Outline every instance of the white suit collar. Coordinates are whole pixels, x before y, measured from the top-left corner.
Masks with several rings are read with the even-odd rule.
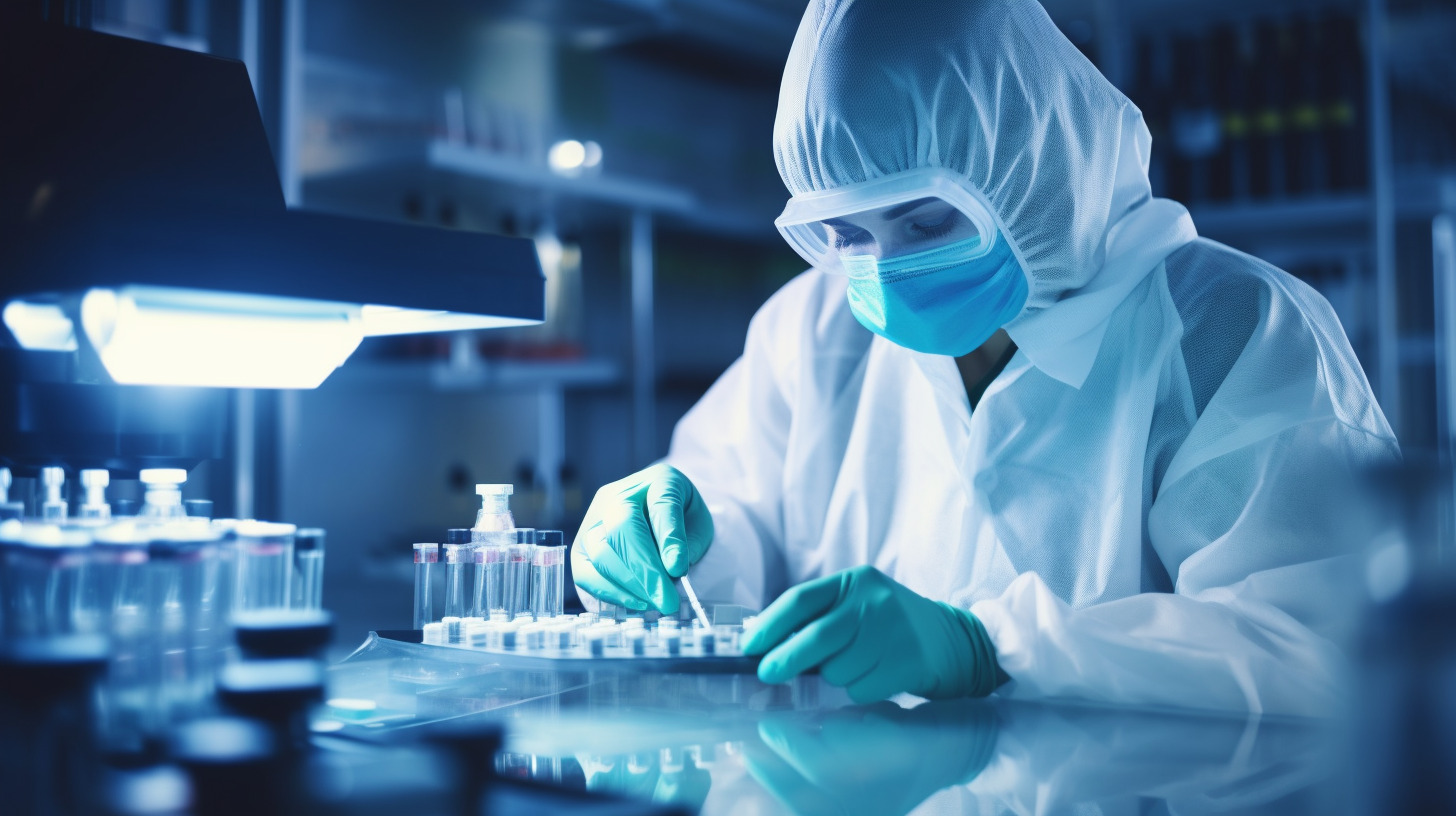
[[[1053,305],[1023,314],[1006,326],[1009,335],[1033,365],[1048,375],[1079,390],[1093,366],[1113,311],[1162,260],[1198,236],[1191,217],[1182,205],[1167,199],[1152,199],[1124,215],[1106,232],[1106,258],[1100,270],[1084,288],[1068,292]]]

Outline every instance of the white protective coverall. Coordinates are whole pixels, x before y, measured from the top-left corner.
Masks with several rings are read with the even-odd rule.
[[[760,607],[795,583],[868,563],[920,594],[968,609],[984,623],[1009,683],[1001,693],[1281,713],[1328,713],[1340,696],[1339,622],[1360,602],[1352,568],[1368,534],[1351,503],[1363,468],[1399,457],[1397,444],[1333,311],[1313,289],[1271,265],[1198,236],[1184,206],[1151,195],[1147,172],[1150,138],[1139,111],[1064,38],[1035,0],[844,1],[810,3],[785,69],[773,139],[780,175],[795,196],[928,165],[961,172],[984,193],[1031,282],[1029,303],[1006,328],[1019,349],[973,410],[953,359],[901,348],[863,329],[847,307],[843,277],[806,271],[773,296],[752,320],[743,354],[677,426],[667,461],[688,475],[709,504],[717,536],[693,576],[703,596]]]

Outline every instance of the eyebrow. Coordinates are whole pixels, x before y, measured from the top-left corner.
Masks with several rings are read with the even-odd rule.
[[[940,201],[940,199],[933,197],[924,197],[897,206],[890,209],[885,212],[882,217],[885,220],[892,220],[906,214],[927,204]]]
[[[941,199],[934,197],[923,197],[918,199],[898,205],[886,211],[880,216],[882,220],[887,221],[894,220],[927,204],[938,203]],[[835,228],[846,227],[857,229],[861,228],[837,218],[824,219],[821,223]]]

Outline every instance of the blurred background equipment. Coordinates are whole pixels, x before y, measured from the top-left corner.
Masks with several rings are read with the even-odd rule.
[[[1413,454],[1401,465],[1372,475],[1370,489],[1381,495],[1389,512],[1384,534],[1371,546],[1365,566],[1367,602],[1358,645],[1354,650],[1359,671],[1349,759],[1363,771],[1355,777],[1356,808],[1368,813],[1414,810],[1444,812],[1456,808],[1456,785],[1446,771],[1456,760],[1456,750],[1447,736],[1456,725],[1456,705],[1452,705],[1450,691],[1456,676],[1456,565],[1453,526],[1452,472],[1449,458]]]

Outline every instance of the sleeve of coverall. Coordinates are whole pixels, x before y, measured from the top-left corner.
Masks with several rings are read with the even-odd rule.
[[[1354,363],[1343,338],[1319,338],[1293,320],[1281,325],[1267,315],[1171,462],[1147,518],[1147,536],[1175,583],[1173,593],[1145,593],[1076,610],[1066,605],[1034,573],[1020,575],[1001,596],[972,606],[995,642],[1001,667],[1013,680],[1011,695],[1081,697],[1113,702],[1321,716],[1339,711],[1347,666],[1340,644],[1361,601],[1358,553],[1373,534],[1373,515],[1362,511],[1361,476],[1369,465],[1398,458],[1398,448]]]
[[[676,426],[667,462],[685,473],[708,503],[714,522],[715,538],[701,562],[692,569],[694,587],[703,598],[760,608],[785,588],[786,576],[781,547],[783,524],[782,499],[785,454],[792,416],[791,395],[785,386],[799,359],[799,332],[812,303],[816,273],[808,273],[785,286],[759,310],[750,323],[743,353]]]

